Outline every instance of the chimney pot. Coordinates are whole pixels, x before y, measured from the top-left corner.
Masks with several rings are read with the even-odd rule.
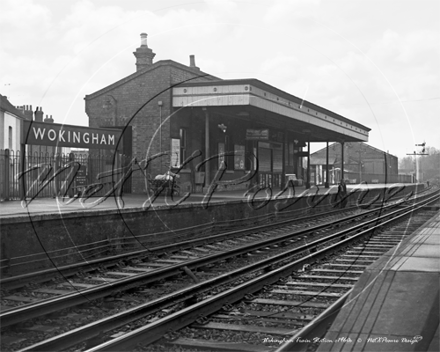
[[[147,34],[145,33],[141,33],[141,46],[148,46],[147,43]]]
[[[143,70],[144,69],[153,64],[153,58],[154,58],[156,54],[147,46],[147,34],[145,33],[141,33],[141,46],[135,50],[134,54],[136,58],[136,63],[137,71]]]
[[[31,106],[27,105],[23,105],[20,107],[26,120],[32,121],[34,116],[34,112],[30,109],[28,108]]]
[[[34,116],[35,114],[35,121],[38,122],[43,122],[43,118],[44,114],[43,115],[42,107],[37,107]]]
[[[51,114],[50,119],[48,115],[46,115],[46,117],[44,121],[46,123],[52,123],[55,121],[52,119],[52,115]]]

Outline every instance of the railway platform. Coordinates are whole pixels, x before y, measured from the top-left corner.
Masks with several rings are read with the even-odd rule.
[[[91,203],[96,202],[97,198],[91,198],[84,203],[77,200],[68,199],[60,203],[54,198],[37,198],[31,201],[27,207],[23,206],[21,201],[6,201],[0,202],[0,219],[28,216],[75,213],[77,214],[85,212],[102,212],[126,209],[133,209],[142,208],[147,198],[147,195],[137,194],[123,194],[123,205],[117,202],[114,196],[110,196],[104,201],[94,205]],[[250,197],[256,200],[275,196],[280,190],[274,190],[268,195],[265,191],[261,191],[256,194],[248,194],[243,190],[236,190],[234,191],[228,191],[214,192],[208,201],[211,203],[225,203],[235,201],[245,201]],[[293,197],[323,195],[327,193],[332,194],[337,192],[337,184],[328,188],[312,186],[308,191],[303,187],[296,187]],[[153,201],[152,208],[160,208],[172,206],[175,200],[179,200],[182,196],[174,197],[174,201],[169,198],[163,196],[159,196]],[[196,205],[201,203],[205,198],[205,194],[197,193],[193,193],[180,205]],[[391,186],[396,186],[389,184],[372,184],[370,185],[347,185],[347,191],[349,192],[354,189],[360,187],[372,190],[382,189]],[[281,199],[292,196],[287,191],[278,198]]]
[[[324,338],[320,342],[317,352],[347,351],[440,351],[439,340],[439,295],[440,261],[440,213],[439,213],[404,241],[396,248],[389,251],[379,260],[367,268],[354,287],[352,292]],[[286,348],[282,351],[290,351]]]
[[[268,195],[265,191],[247,195],[242,191],[214,192],[207,202],[204,194],[193,194],[180,204],[181,197],[172,199],[164,196],[157,197],[153,204],[146,204],[148,197],[144,195],[123,195],[122,200],[112,196],[106,199],[88,198],[84,204],[78,199],[37,198],[28,203],[24,208],[21,201],[9,201],[0,203],[0,225],[2,250],[0,260],[10,263],[22,263],[24,258],[32,256],[42,256],[46,258],[45,252],[65,250],[76,252],[78,247],[97,246],[101,243],[106,243],[108,249],[116,250],[133,240],[135,244],[140,241],[159,246],[182,240],[179,234],[188,232],[193,234],[196,228],[204,237],[221,229],[231,229],[237,226],[252,226],[262,221],[274,221],[278,219],[294,219],[335,210],[339,208],[360,206],[358,200],[362,199],[362,205],[389,200],[386,196],[388,189],[390,193],[399,188],[394,185],[378,185],[369,185],[367,190],[353,193],[347,201],[342,199],[337,193],[337,186],[329,189],[322,188],[318,190],[314,187],[305,192],[305,188],[298,188],[293,196],[287,192],[276,199],[277,190]],[[423,185],[412,184],[405,187],[397,197],[405,196],[424,189]],[[14,266],[14,272],[9,271],[8,275],[19,274],[34,267]],[[50,261],[40,262],[40,270],[54,266]],[[58,265],[67,264],[66,258],[62,256]],[[353,189],[358,185],[349,185],[347,194]]]

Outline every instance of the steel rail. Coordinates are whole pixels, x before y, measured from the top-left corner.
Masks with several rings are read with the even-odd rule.
[[[343,306],[351,293],[353,289],[350,289],[336,301],[330,305],[327,309],[317,316],[308,324],[301,329],[294,335],[290,337],[288,342],[279,347],[275,352],[306,352],[309,346],[309,343],[303,343],[300,341],[313,341],[314,338],[320,338],[324,336],[327,330],[327,326],[336,318],[336,315]]]
[[[128,310],[115,315],[73,330],[28,347],[20,351],[38,351],[59,350],[67,348],[75,344],[80,340],[84,341],[94,337],[105,331],[109,331],[129,323],[153,313],[158,310],[170,305],[176,304],[215,286],[232,281],[245,274],[259,270],[270,270],[275,265],[284,261],[288,258],[316,248],[322,244],[323,240],[317,240],[299,248],[293,249],[276,257],[268,258],[214,278],[181,290],[137,307]],[[327,237],[330,240],[346,235],[347,231],[354,231],[352,228]]]
[[[246,294],[250,293],[254,293],[264,288],[264,286],[274,284],[280,279],[289,275],[294,270],[301,268],[304,264],[308,264],[325,257],[337,250],[350,244],[373,232],[379,228],[389,225],[414,212],[421,209],[427,201],[423,201],[421,204],[410,206],[411,210],[405,209],[398,212],[402,214],[393,216],[388,220],[381,219],[380,223],[371,228],[360,232],[337,243],[313,253],[306,257],[300,259],[264,274],[204,300],[142,327],[134,330],[114,339],[89,349],[85,352],[110,351],[127,351],[135,345],[139,343],[150,344],[160,339],[166,332],[178,330],[192,323],[197,319],[214,313],[220,309],[226,304],[231,304],[243,299]],[[435,201],[439,199],[438,195],[431,201]]]

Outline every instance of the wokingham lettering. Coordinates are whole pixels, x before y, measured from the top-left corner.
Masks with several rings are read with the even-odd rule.
[[[96,128],[81,126],[66,125],[53,123],[47,123],[32,121],[24,121],[23,136],[24,144],[53,146],[62,147],[93,148],[98,148],[113,149],[120,145],[121,131],[113,129]]]
[[[82,134],[79,132],[73,132],[73,139],[74,140],[70,141],[70,132],[69,130],[67,142],[76,143],[81,143],[81,141],[87,144],[110,145],[115,145],[115,135],[106,134],[92,133],[90,139],[90,133],[86,132]],[[57,131],[50,128],[47,133],[47,138],[51,141],[57,140],[60,142],[66,142],[65,136],[66,130],[61,130]],[[37,128],[33,127],[33,133],[36,140],[44,141],[46,129]]]

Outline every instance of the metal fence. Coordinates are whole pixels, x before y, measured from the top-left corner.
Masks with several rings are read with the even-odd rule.
[[[71,153],[67,154],[34,153],[21,155],[19,151],[6,150],[0,150],[0,200],[14,200],[34,198],[63,196],[70,197],[83,192],[87,187],[93,196],[101,196],[111,190],[115,184],[122,176],[113,172],[124,166],[126,162],[125,158],[120,154],[114,155],[109,152],[98,151],[92,155]],[[131,192],[130,180],[124,184],[124,192]]]

